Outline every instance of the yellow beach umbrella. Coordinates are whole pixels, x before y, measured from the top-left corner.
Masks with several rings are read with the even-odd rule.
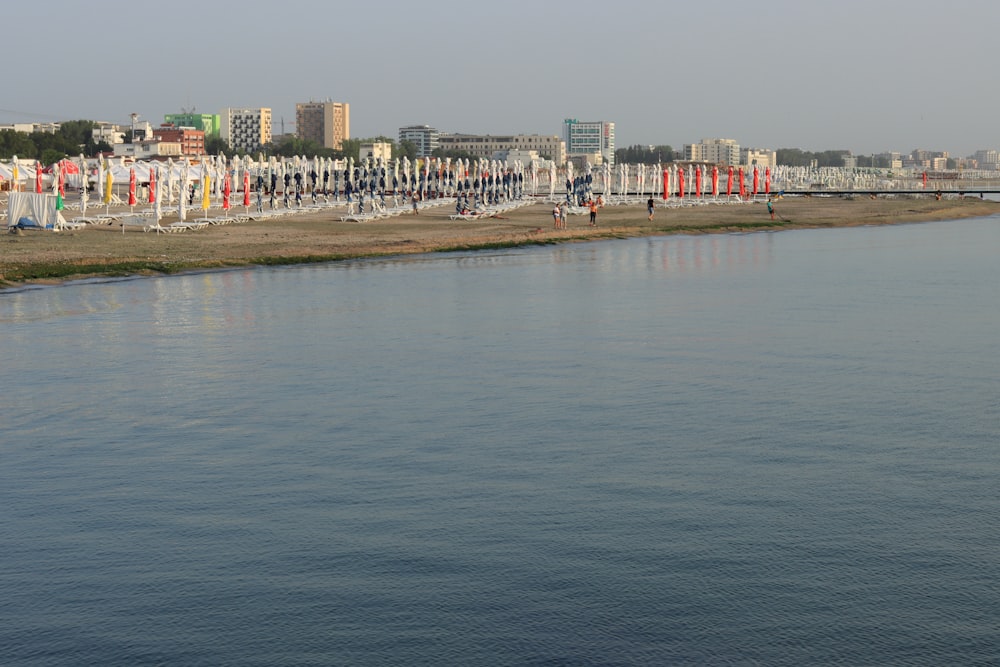
[[[103,201],[104,205],[110,205],[112,197],[113,176],[110,165],[106,163],[105,176],[105,187]]]
[[[203,189],[202,198],[202,207],[206,212],[210,207],[210,176],[206,167],[203,164],[203,174],[202,185]]]

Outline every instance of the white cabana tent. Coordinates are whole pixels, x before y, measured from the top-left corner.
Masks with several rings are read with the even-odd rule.
[[[11,192],[8,199],[8,228],[16,227],[23,228],[56,230],[66,224],[61,214],[57,209],[57,199],[54,195],[22,192]]]

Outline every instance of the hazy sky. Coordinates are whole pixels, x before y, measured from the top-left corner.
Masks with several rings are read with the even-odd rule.
[[[1000,91],[995,76],[1000,4],[994,0],[741,1],[533,0],[382,0],[292,0],[288,2],[177,0],[165,3],[52,1],[4,3],[3,93],[0,97],[0,123],[84,119],[126,123],[132,111],[154,124],[185,107],[212,114],[227,106],[271,107],[275,133],[293,128],[295,102],[328,99],[351,103],[351,136],[397,135],[399,126],[424,123],[445,132],[561,134],[563,118],[615,121],[618,148],[634,144],[669,144],[677,148],[705,137],[733,138],[744,146],[763,148],[849,149],[858,154],[921,148],[964,156],[982,148],[1000,149]]]

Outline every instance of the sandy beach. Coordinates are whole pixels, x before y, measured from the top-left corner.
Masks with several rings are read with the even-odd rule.
[[[263,264],[289,264],[377,256],[666,234],[726,233],[904,223],[986,216],[1000,211],[1000,203],[970,197],[937,199],[931,196],[919,198],[843,198],[821,197],[784,198],[775,202],[776,219],[771,221],[764,202],[657,208],[653,222],[647,221],[645,205],[606,206],[598,213],[598,227],[589,227],[587,215],[571,215],[567,230],[553,230],[551,204],[538,203],[479,220],[449,220],[454,210],[453,202],[419,212],[370,222],[342,222],[343,208],[298,213],[272,220],[208,226],[204,229],[173,234],[144,233],[142,226],[98,225],[60,233],[31,231],[0,235],[0,286],[9,288],[23,283],[49,283],[93,276],[140,275]],[[177,220],[175,210],[160,222],[165,225]],[[75,212],[63,211],[68,220]]]

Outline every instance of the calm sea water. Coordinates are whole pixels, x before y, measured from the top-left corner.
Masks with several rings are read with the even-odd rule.
[[[892,227],[644,239],[72,285],[0,295],[3,403],[0,430],[0,665],[987,665],[1000,663],[1000,427],[997,287],[1000,283],[1000,218]]]

